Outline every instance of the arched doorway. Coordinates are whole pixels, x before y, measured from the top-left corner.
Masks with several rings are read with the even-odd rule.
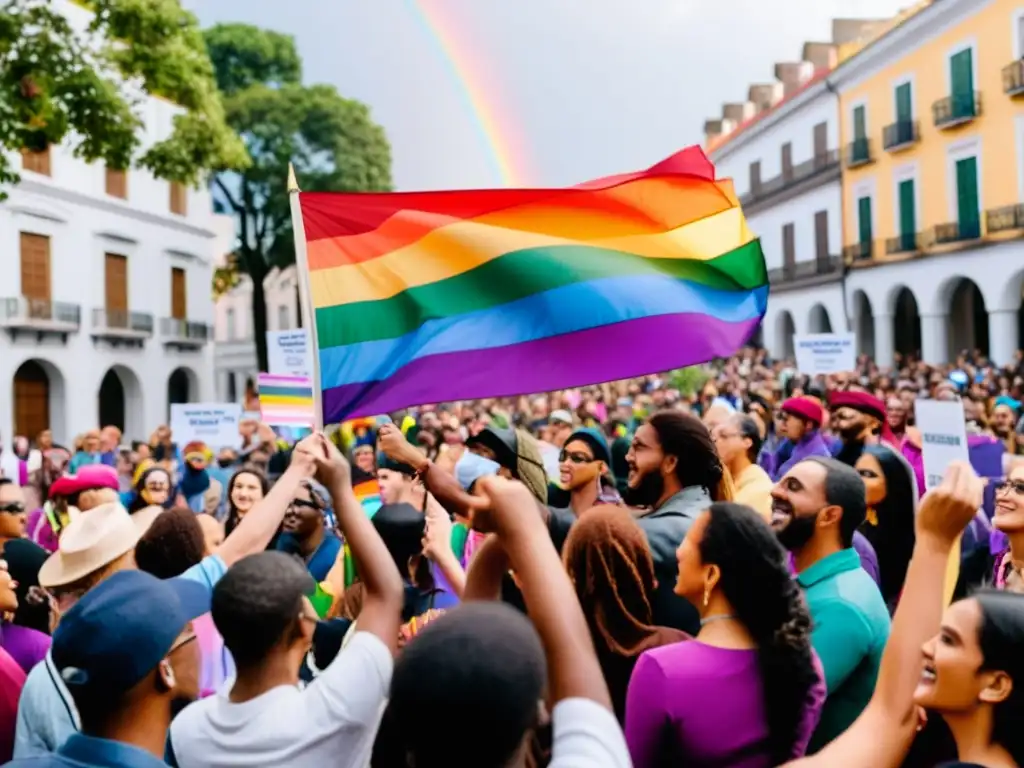
[[[142,439],[146,436],[142,398],[142,389],[138,378],[133,371],[122,365],[115,365],[108,370],[101,381],[98,393],[98,409],[99,419],[98,423],[101,427],[110,425],[118,427],[128,439]]]
[[[916,298],[913,292],[907,287],[903,286],[897,292],[894,305],[893,318],[894,350],[903,356],[912,355],[919,358],[922,349],[921,322]]]
[[[776,319],[776,325],[775,344],[777,355],[784,359],[792,359],[795,355],[794,349],[795,323],[792,314],[788,311],[781,311]]]
[[[832,324],[827,309],[820,303],[814,305],[811,309],[809,315],[808,327],[810,333],[832,333]]]
[[[168,414],[170,410],[170,406],[174,404],[181,404],[193,402],[198,395],[198,387],[195,375],[190,369],[183,367],[178,367],[169,375],[167,392]]]
[[[55,442],[65,441],[64,382],[62,374],[51,362],[37,359],[31,359],[24,362],[16,371],[12,381],[13,425],[14,435],[23,435],[33,439],[43,430],[52,430]]]
[[[763,348],[764,343],[763,330],[763,317],[762,320],[757,326],[754,332],[747,342],[747,345],[759,349]]]
[[[984,356],[989,354],[989,336],[988,317],[983,296],[976,283],[968,278],[961,278],[953,289],[949,304],[948,322],[949,330],[949,351],[951,358],[955,359],[964,350],[972,351],[978,348]]]
[[[867,355],[874,360],[875,354],[875,329],[873,311],[870,301],[863,290],[854,291],[853,298],[854,326],[858,355]]]

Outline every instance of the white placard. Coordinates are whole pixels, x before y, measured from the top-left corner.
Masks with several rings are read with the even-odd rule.
[[[275,375],[313,377],[313,372],[311,348],[308,331],[304,329],[284,331],[266,331],[268,372]]]
[[[819,334],[796,335],[794,339],[795,355],[798,369],[801,374],[812,376],[825,375],[837,373],[852,373],[856,368],[856,350],[855,333],[823,333]]]
[[[921,434],[922,456],[927,491],[939,485],[949,464],[954,461],[969,462],[969,452],[965,425],[963,405],[961,401],[942,401],[918,399],[915,404],[915,423]]]
[[[239,423],[241,416],[241,406],[236,404],[207,403],[209,404],[171,404],[171,419],[172,439],[181,449],[190,442],[201,441],[214,450],[226,447],[238,448],[241,444],[241,437],[239,433]]]

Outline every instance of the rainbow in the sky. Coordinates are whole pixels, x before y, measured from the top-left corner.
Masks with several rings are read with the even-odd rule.
[[[515,121],[498,114],[498,107],[494,95],[497,89],[484,85],[479,59],[455,32],[450,10],[446,15],[444,8],[445,0],[406,0],[413,16],[436,45],[439,54],[449,69],[484,144],[494,169],[496,180],[506,187],[525,186],[532,175],[527,167],[525,154],[513,136]]]

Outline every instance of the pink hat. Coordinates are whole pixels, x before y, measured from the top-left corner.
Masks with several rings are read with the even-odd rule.
[[[117,491],[120,487],[118,475],[114,468],[101,464],[94,464],[81,467],[76,475],[67,475],[57,479],[51,486],[49,493],[50,499],[57,495],[64,496],[71,496],[82,491],[105,488]]]
[[[781,410],[785,412],[799,417],[814,424],[819,427],[822,423],[823,419],[823,409],[819,404],[809,397],[794,397],[785,401],[782,405]]]

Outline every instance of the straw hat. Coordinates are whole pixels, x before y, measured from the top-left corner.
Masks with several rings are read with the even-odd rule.
[[[49,557],[39,570],[39,584],[46,588],[59,587],[73,583],[108,565],[133,549],[143,533],[163,508],[148,507],[132,517],[120,503],[107,503],[81,514],[64,529],[60,538],[59,549]]]

